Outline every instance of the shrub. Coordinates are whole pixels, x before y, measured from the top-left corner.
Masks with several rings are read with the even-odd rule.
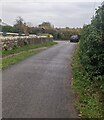
[[[92,91],[96,91],[97,92],[92,92],[90,97],[92,97],[94,93],[98,93],[99,102],[101,102],[103,106],[104,104],[104,97],[103,99],[104,93],[104,24],[103,20],[104,16],[104,8],[102,5],[96,12],[96,14],[92,21],[90,25],[88,25],[84,26],[82,31],[81,33],[81,37],[79,47],[79,60],[81,65],[83,69],[87,75],[87,76],[86,80],[82,78],[81,79],[83,84],[86,84],[88,81],[89,79],[90,84],[88,86],[94,90]],[[103,109],[102,112],[104,112]],[[104,115],[103,113],[102,115]]]

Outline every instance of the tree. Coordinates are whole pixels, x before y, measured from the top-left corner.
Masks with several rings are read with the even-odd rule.
[[[2,32],[14,32],[14,30],[12,26],[2,26]]]
[[[24,21],[22,17],[18,17],[16,20],[16,24],[14,26],[18,31],[20,35],[23,33],[27,35],[28,33],[28,26]]]
[[[53,24],[52,26],[50,22],[43,22],[42,24],[38,25],[38,27],[46,29],[54,28]]]

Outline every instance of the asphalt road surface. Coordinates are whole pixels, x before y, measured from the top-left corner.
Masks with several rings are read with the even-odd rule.
[[[71,59],[72,55],[75,45],[74,43],[66,42],[59,42],[59,44],[52,47],[38,54],[32,56],[14,65],[3,71],[2,76],[2,102],[3,100],[2,107],[2,114],[3,118],[76,118],[77,116],[76,109],[75,111],[74,104],[74,95],[71,86],[71,77],[72,79],[71,70]]]

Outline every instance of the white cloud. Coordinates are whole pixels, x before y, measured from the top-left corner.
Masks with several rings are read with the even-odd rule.
[[[42,3],[47,2],[45,3],[49,2],[47,3],[56,2],[64,2],[62,3],[67,2],[103,2],[103,0],[2,0],[2,2],[36,2],[34,3],[38,2],[36,3]]]
[[[43,22],[44,21],[48,21],[55,25],[55,26],[62,27],[70,26],[73,27],[78,27],[83,26],[83,24],[91,23],[90,22],[91,18],[94,13],[94,8],[101,4],[96,2],[96,4],[92,2],[69,2],[69,0],[51,0],[53,1],[47,0],[4,0],[2,1],[3,13],[3,20],[8,23],[10,24],[14,24],[15,18],[18,16],[20,16],[24,18],[26,22],[30,22],[34,24],[32,25],[37,25]],[[75,0],[73,1],[77,1],[79,0]]]
[[[2,16],[2,4],[1,0],[0,1],[0,19]]]

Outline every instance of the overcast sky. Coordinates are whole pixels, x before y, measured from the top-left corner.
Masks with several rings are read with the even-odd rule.
[[[3,20],[5,22],[12,25],[15,23],[15,19],[19,16],[23,17],[26,22],[30,22],[35,26],[36,26],[41,23],[45,21],[50,22],[56,26],[54,27],[81,27],[85,24],[91,23],[90,22],[92,17],[94,13],[94,9],[98,7],[102,2],[104,0],[2,0],[0,3],[0,8],[2,7],[2,11],[0,10],[0,12],[1,16],[0,16]]]

